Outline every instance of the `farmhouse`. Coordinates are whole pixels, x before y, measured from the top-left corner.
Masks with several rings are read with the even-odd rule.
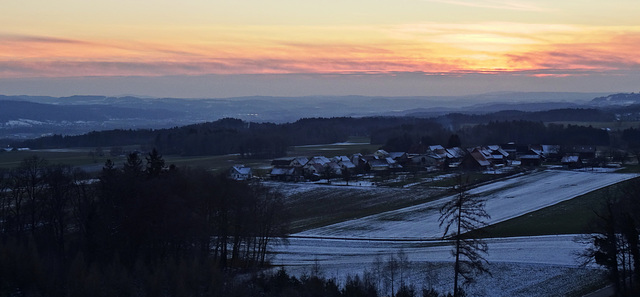
[[[596,158],[596,146],[584,145],[578,145],[574,146],[567,146],[563,147],[563,152],[570,155],[575,156],[575,155],[580,156],[581,159],[584,160],[592,159]]]
[[[241,181],[248,180],[252,178],[252,172],[251,168],[247,167],[244,167],[244,165],[236,165],[231,168],[229,174],[230,178],[234,180]]]
[[[468,153],[462,160],[460,166],[464,169],[468,170],[472,170],[487,169],[491,167],[492,163],[488,160],[486,158],[479,150],[475,149]]]
[[[287,168],[279,167],[273,167],[269,174],[270,178],[274,180],[285,181],[296,181],[301,180],[301,174],[299,174],[299,169],[292,167],[285,167]]]
[[[524,155],[520,156],[521,165],[524,166],[530,167],[534,167],[541,166],[542,162],[542,158],[540,155],[536,154],[532,154],[528,155]]]
[[[409,160],[411,165],[423,167],[424,166],[439,166],[441,165],[443,161],[442,157],[434,153],[429,152],[431,153],[419,154],[409,156]]]
[[[578,155],[565,155],[561,160],[562,165],[566,168],[574,169],[577,168],[581,168],[583,164],[582,162],[582,158]]]
[[[316,164],[323,166],[331,162],[332,161],[323,156],[315,156],[311,158],[305,165]]]

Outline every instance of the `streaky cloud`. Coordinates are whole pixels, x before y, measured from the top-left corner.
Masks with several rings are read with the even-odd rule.
[[[441,3],[455,5],[470,7],[496,9],[505,10],[528,11],[544,11],[545,9],[521,1],[479,0],[474,0],[470,1],[466,0],[422,0],[424,1]]]

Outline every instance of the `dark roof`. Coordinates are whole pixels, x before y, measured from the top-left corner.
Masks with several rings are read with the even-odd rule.
[[[596,146],[584,145],[577,145],[575,146],[568,146],[564,148],[565,152],[580,153],[595,153],[596,151]]]
[[[541,156],[536,154],[532,154],[528,155],[524,155],[520,157],[520,160],[540,160],[541,158]]]

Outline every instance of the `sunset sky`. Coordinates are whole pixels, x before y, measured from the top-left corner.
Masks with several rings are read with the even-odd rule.
[[[55,95],[91,94],[112,95],[126,94],[185,97],[213,97],[263,95],[454,95],[499,91],[556,91],[623,92],[640,91],[640,3],[636,0],[591,1],[587,0],[537,1],[479,0],[336,0],[314,1],[286,0],[236,0],[232,1],[190,0],[83,1],[77,0],[0,0],[3,15],[0,19],[0,94]]]

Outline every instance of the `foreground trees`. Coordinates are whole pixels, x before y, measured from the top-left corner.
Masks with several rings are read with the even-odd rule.
[[[280,194],[257,184],[233,181],[203,170],[166,168],[161,155],[155,150],[144,158],[137,154],[130,154],[122,167],[107,161],[97,180],[91,180],[82,172],[63,165],[49,165],[38,157],[25,160],[20,167],[9,172],[0,173],[0,295],[61,296],[134,295],[141,291],[153,296],[166,295],[198,296],[202,295],[223,296],[220,287],[229,268],[247,268],[268,264],[268,247],[275,241],[285,239],[288,232],[288,216],[284,213],[283,200]],[[101,292],[108,287],[112,294]]]
[[[597,218],[593,225],[592,234],[587,236],[587,240],[592,244],[583,254],[588,262],[592,261],[606,268],[610,279],[616,292],[616,296],[635,296],[640,279],[640,239],[639,235],[640,225],[640,180],[636,179],[614,189],[606,194],[605,203],[600,210],[596,211]]]
[[[484,209],[484,205],[485,201],[467,193],[467,187],[468,181],[464,179],[462,175],[457,175],[457,184],[454,189],[457,193],[453,198],[441,207],[440,211],[441,215],[439,219],[440,223],[440,227],[444,226],[445,228],[443,237],[452,239],[454,246],[452,253],[455,259],[454,268],[454,297],[460,296],[459,279],[460,276],[464,278],[464,283],[472,282],[476,273],[489,273],[486,267],[487,261],[482,255],[488,253],[488,246],[483,240],[472,235],[471,232],[486,226],[483,220],[491,218]]]

